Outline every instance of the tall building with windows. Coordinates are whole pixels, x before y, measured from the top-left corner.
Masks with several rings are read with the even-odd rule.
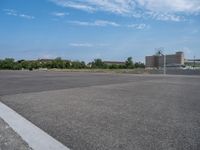
[[[170,67],[177,66],[185,65],[184,64],[184,53],[182,52],[177,52],[174,54],[166,55],[166,65]],[[152,56],[146,56],[145,61],[146,67],[149,68],[159,68],[164,66],[164,57],[163,55],[159,56],[158,55],[154,55]]]

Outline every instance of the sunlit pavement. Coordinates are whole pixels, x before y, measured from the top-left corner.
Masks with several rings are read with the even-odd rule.
[[[53,72],[21,72],[5,71],[0,73],[0,89],[1,101],[37,126],[68,147],[75,150],[113,149],[130,150],[136,149],[146,150],[165,149],[196,150],[200,149],[200,91],[200,77],[194,76],[173,76],[151,75],[131,75],[113,74],[91,73],[75,73]]]

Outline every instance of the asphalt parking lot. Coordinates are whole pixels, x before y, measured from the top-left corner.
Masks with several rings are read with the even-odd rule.
[[[94,73],[78,73],[26,71],[0,71],[0,100],[5,104],[14,110],[62,143],[71,149],[76,150],[174,150],[200,150],[200,77],[196,76],[183,76],[141,75],[116,74]]]

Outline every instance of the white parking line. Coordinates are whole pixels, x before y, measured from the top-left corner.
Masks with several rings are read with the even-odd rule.
[[[0,102],[0,116],[3,120],[7,122],[12,129],[21,136],[24,141],[27,142],[28,145],[35,150],[69,150],[69,148],[68,148],[61,143],[56,140],[52,137],[36,126],[29,121],[24,118],[17,113],[13,110],[4,104]]]

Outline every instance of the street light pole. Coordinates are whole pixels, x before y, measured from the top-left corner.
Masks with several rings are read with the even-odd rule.
[[[164,71],[165,72],[163,72],[165,76],[166,74],[166,55],[164,53],[163,57],[164,55],[164,69],[163,67]]]

